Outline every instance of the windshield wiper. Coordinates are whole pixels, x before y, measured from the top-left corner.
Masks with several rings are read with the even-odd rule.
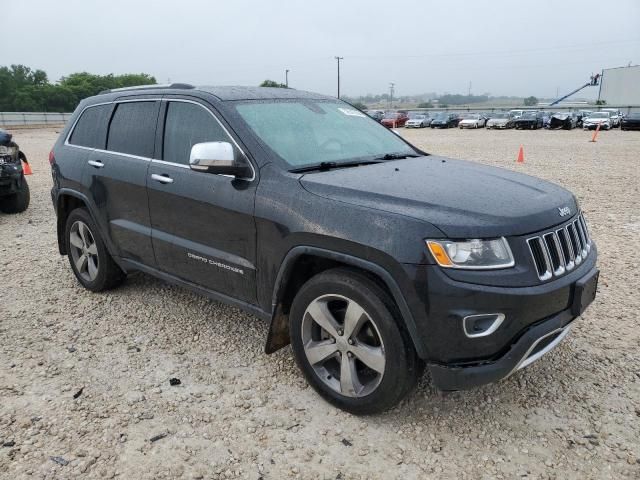
[[[325,171],[336,168],[342,168],[355,167],[359,166],[372,164],[379,163],[378,159],[373,160],[365,160],[349,162],[337,162],[331,161],[325,162],[321,162],[317,164],[310,165],[289,170],[289,172],[296,173],[300,173],[314,171]]]
[[[374,160],[394,160],[408,158],[416,158],[420,155],[414,154],[392,153],[388,153],[381,156],[375,158]]]

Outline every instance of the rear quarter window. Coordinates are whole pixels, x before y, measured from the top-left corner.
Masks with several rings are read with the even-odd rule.
[[[118,103],[110,123],[107,141],[107,150],[115,152],[151,158],[154,153],[155,131],[156,127],[159,101],[142,101]]]
[[[73,145],[94,148],[104,149],[106,144],[107,128],[109,118],[113,105],[107,104],[88,107],[84,110],[75,126],[68,142]]]

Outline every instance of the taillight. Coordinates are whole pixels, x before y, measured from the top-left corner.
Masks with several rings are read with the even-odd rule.
[[[55,157],[53,149],[52,149],[49,154],[49,162],[52,167],[55,163]]]

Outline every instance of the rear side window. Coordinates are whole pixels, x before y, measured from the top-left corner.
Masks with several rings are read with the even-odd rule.
[[[127,102],[118,104],[112,118],[109,129],[107,143],[107,150],[115,152],[151,158],[154,152],[154,144],[158,107],[158,102],[152,101],[144,102]]]
[[[89,107],[84,110],[75,126],[68,143],[74,145],[95,148],[104,149],[106,141],[108,119],[112,108],[111,104]]]
[[[163,148],[163,160],[174,163],[188,165],[191,148],[196,143],[219,141],[231,142],[229,137],[212,114],[200,106],[191,103],[177,102],[169,102],[166,113]]]

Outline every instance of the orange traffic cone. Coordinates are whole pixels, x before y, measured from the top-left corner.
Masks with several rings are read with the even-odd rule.
[[[600,128],[601,124],[599,122],[595,130],[591,140],[589,141],[594,143],[596,142],[596,138],[600,130]]]
[[[517,158],[517,163],[524,163],[524,152],[522,144],[519,149],[518,155]]]
[[[24,161],[22,163],[24,175],[32,175],[33,173],[29,163]]]

